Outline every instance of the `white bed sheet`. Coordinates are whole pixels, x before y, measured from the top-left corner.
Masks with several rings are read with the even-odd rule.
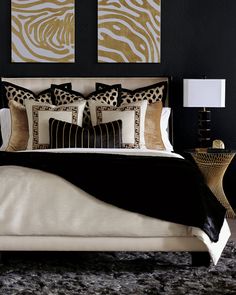
[[[4,150],[7,148],[9,140],[11,133],[11,119],[10,110],[7,108],[3,108],[1,109],[0,110],[0,122],[1,132],[2,140],[2,144],[0,148],[0,150]]]
[[[153,150],[144,148],[140,149],[136,149],[118,148],[111,149],[107,148],[63,148],[59,149],[42,149],[28,150],[16,151],[19,152],[42,152],[63,153],[95,153],[116,154],[126,155],[149,156],[158,156],[171,157],[182,158],[184,157],[179,154],[171,151],[165,150]]]

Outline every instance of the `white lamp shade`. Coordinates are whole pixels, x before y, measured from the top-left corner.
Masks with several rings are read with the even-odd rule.
[[[225,79],[184,79],[184,107],[225,107]]]

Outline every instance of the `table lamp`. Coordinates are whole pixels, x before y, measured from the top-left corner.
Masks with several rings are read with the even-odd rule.
[[[214,108],[225,107],[225,79],[184,79],[184,104],[183,102],[184,107],[196,107],[200,108],[198,116],[198,141],[199,147],[211,147],[211,112],[208,108]]]

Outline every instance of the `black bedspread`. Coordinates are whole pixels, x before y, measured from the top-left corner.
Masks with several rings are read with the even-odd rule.
[[[226,211],[206,185],[200,172],[196,166],[190,161],[178,158],[128,155],[93,153],[62,153],[40,152],[0,152],[0,165],[15,165],[38,169],[59,175],[90,194],[106,202],[127,210],[168,221],[201,228],[209,236],[212,241],[217,242]]]

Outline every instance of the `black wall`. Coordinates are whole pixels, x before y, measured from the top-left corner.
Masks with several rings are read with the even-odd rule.
[[[183,78],[200,78],[204,76],[208,78],[226,78],[226,109],[212,109],[212,138],[218,138],[223,140],[227,148],[236,149],[236,71],[236,0],[162,0],[161,17],[161,64],[100,64],[96,63],[97,51],[97,0],[75,0],[76,4],[76,62],[72,64],[35,64],[11,63],[11,53],[10,0],[0,0],[0,7],[1,14],[0,25],[0,76],[7,76],[129,76],[158,76],[169,75],[173,77],[171,102],[174,113],[174,146],[177,151],[181,151],[186,148],[196,147],[197,109],[182,108],[183,96],[182,82]],[[230,166],[225,176],[225,190],[230,199],[236,203],[236,189],[233,184],[236,179],[236,158]]]

